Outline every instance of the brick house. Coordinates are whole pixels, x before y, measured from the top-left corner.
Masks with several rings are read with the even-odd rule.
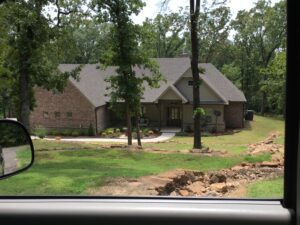
[[[39,88],[35,89],[36,104],[37,106],[31,114],[31,127],[41,125],[47,128],[87,128],[91,125],[95,128],[97,132],[109,126],[115,120],[116,116],[108,109],[109,98],[105,96],[107,85],[105,78],[114,74],[117,67],[109,67],[104,70],[99,69],[97,65],[93,64],[87,64],[82,69],[80,75],[80,82],[70,78],[66,87],[63,93],[59,93],[54,91],[49,91]],[[161,72],[167,81],[162,83],[159,89],[152,89],[146,86],[144,95],[142,101],[142,111],[144,119],[148,126],[160,128],[165,127],[181,127],[183,130],[193,125],[193,119],[192,76],[189,58],[160,58],[156,60]],[[203,74],[199,74],[202,82],[200,88],[200,102],[206,113],[204,124],[207,130],[217,129],[220,131],[228,128],[232,129],[243,128],[244,122],[244,108],[246,101],[244,94],[230,81],[222,74],[210,63],[202,63],[198,65],[205,70]],[[79,65],[69,64],[63,64],[58,67],[63,72],[70,71]],[[135,68],[136,74],[140,76],[150,72],[139,68]]]

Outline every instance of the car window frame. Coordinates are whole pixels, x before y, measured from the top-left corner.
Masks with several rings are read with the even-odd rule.
[[[91,204],[100,208],[88,209],[85,213],[86,218],[95,219],[96,222],[105,221],[109,224],[117,221],[122,222],[136,221],[148,224],[151,220],[146,216],[140,215],[139,209],[128,204],[126,211],[119,210],[117,206],[127,203],[135,203],[143,210],[145,215],[150,212],[154,212],[151,218],[156,217],[157,224],[173,222],[173,224],[182,224],[182,220],[178,219],[175,208],[178,206],[178,212],[186,216],[191,216],[190,224],[202,222],[206,224],[224,224],[238,224],[243,221],[239,216],[233,217],[224,216],[219,218],[217,215],[217,210],[214,205],[222,206],[224,208],[223,213],[239,212],[241,217],[248,218],[250,222],[245,224],[272,224],[258,216],[259,212],[247,214],[247,206],[258,206],[262,204],[281,204],[278,208],[278,213],[289,212],[289,217],[282,221],[278,224],[295,224],[300,225],[300,148],[299,141],[300,137],[299,116],[299,109],[295,109],[295,104],[300,102],[300,90],[299,76],[297,73],[299,65],[297,55],[299,55],[299,34],[297,34],[299,17],[299,8],[296,1],[287,0],[288,23],[287,60],[286,97],[285,146],[284,192],[283,199],[274,199],[270,200],[256,199],[227,199],[187,198],[165,197],[147,197],[146,199],[142,197],[97,197],[91,196],[87,197],[73,196],[38,196],[24,197],[20,196],[0,197],[0,220],[11,219],[13,225],[27,218],[33,225],[35,220],[45,222],[57,219],[62,218],[66,218],[71,215],[70,211],[80,205],[88,208]],[[107,205],[109,203],[116,206],[116,212],[106,212],[113,215],[105,217],[105,210],[100,207]],[[151,207],[146,208],[149,201],[156,203],[162,206],[162,212],[170,213],[171,215],[164,217],[157,212],[160,208],[159,206]],[[215,220],[212,218],[201,219],[202,212],[207,214],[208,212],[215,213]],[[206,204],[206,211],[197,210],[190,206],[197,205]],[[85,224],[79,220],[83,217],[79,215],[79,217],[74,216],[73,224]],[[240,209],[233,210],[230,205],[240,205]],[[193,212],[198,213],[200,216],[193,219]],[[66,204],[65,210],[59,207],[60,204]],[[3,213],[2,209],[8,206],[11,207]],[[61,210],[60,213],[55,211],[55,205]],[[251,220],[250,215],[253,217],[257,216],[258,220]],[[43,209],[47,209],[50,212],[43,214]],[[39,208],[43,202],[45,208]],[[168,207],[173,210],[167,211]],[[273,224],[277,224],[274,219]],[[10,202],[14,205],[9,205]],[[64,224],[69,224],[68,221]]]

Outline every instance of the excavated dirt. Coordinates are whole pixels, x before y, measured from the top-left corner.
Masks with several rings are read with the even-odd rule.
[[[279,133],[272,133],[264,140],[255,144],[249,145],[247,154],[254,155],[265,153],[270,153],[272,156],[272,160],[268,162],[257,163],[253,164],[249,163],[243,163],[229,169],[225,169],[218,171],[203,172],[199,171],[176,170],[170,171],[156,175],[141,177],[137,179],[124,179],[112,180],[99,189],[95,189],[90,191],[93,195],[124,195],[138,196],[142,195],[147,196],[151,195],[172,196],[186,196],[209,197],[244,197],[247,191],[246,186],[250,183],[257,181],[275,178],[283,175],[283,146],[273,142],[278,138]]]

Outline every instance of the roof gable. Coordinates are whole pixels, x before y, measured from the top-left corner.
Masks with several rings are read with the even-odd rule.
[[[155,101],[156,102],[158,102],[158,100],[181,100],[183,104],[184,103],[186,103],[189,101],[180,93],[181,92],[177,90],[177,88],[172,85],[170,85]]]
[[[188,101],[185,95],[174,86],[183,77],[191,77],[190,60],[189,58],[157,58],[159,59],[154,59],[157,63],[160,69],[160,71],[166,80],[166,82],[161,82],[160,87],[155,89],[150,88],[148,85],[145,85],[145,90],[142,102],[155,102],[166,90],[170,90],[184,102]],[[116,74],[117,67],[111,66],[103,70],[98,68],[99,64],[85,64],[82,69],[79,76],[80,80],[79,82],[70,77],[71,83],[80,90],[87,99],[96,107],[106,104],[109,100],[109,97],[105,97],[108,91],[106,90],[109,84],[105,82],[105,78]],[[198,66],[205,68],[205,73],[200,75],[201,79],[225,102],[232,101],[246,102],[244,94],[230,81],[223,75],[210,63],[202,63]],[[62,72],[69,71],[76,68],[80,64],[62,64],[58,67]],[[137,75],[137,76],[150,75],[151,71],[136,67],[134,69]]]

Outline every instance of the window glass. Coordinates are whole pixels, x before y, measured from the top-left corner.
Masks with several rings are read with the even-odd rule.
[[[46,119],[50,118],[49,117],[49,113],[45,111],[43,113],[43,117]]]
[[[116,1],[125,4],[115,8],[126,11],[119,13],[105,3],[88,4],[83,1],[67,1],[58,7],[47,0],[38,5],[29,1],[4,1],[0,6],[0,118],[16,118],[26,126],[34,138],[36,161],[32,168],[25,172],[0,182],[0,195],[81,195],[96,196],[111,195],[199,197],[281,198],[283,193],[285,77],[286,69],[286,0],[201,1],[200,10],[190,17],[190,1],[171,1],[146,0],[143,8],[140,0]],[[11,153],[15,160],[12,166],[22,162],[22,155]],[[191,38],[191,29],[195,29],[196,38]],[[195,82],[199,87],[199,92],[192,87]],[[57,10],[64,12],[57,19]],[[191,24],[190,19],[199,20]]]
[[[71,112],[67,112],[66,114],[67,118],[72,118],[73,117],[73,113]]]
[[[54,112],[55,118],[58,118],[56,119],[60,118],[60,112]]]

